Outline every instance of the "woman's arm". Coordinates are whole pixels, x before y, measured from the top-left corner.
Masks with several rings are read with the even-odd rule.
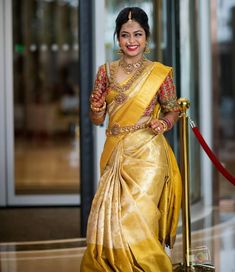
[[[179,104],[177,103],[177,99],[175,87],[171,74],[169,74],[166,78],[163,84],[162,84],[158,93],[158,100],[161,106],[162,113],[162,117],[159,119],[153,119],[151,122],[151,126],[155,133],[162,133],[172,128],[179,118],[180,108]]]
[[[107,94],[107,78],[105,69],[103,64],[98,70],[96,77],[94,88],[90,97],[90,118],[92,122],[96,125],[99,125],[103,123],[105,119],[106,113],[106,103],[105,99]]]
[[[90,118],[92,122],[96,125],[100,125],[104,122],[106,114],[106,104],[105,100],[106,94],[105,96],[101,89],[96,91],[93,91],[90,98]]]

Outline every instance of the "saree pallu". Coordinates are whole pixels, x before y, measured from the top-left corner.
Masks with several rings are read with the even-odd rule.
[[[91,211],[89,216],[87,232],[87,248],[84,255],[81,266],[81,272],[90,272],[97,271],[110,272],[114,271],[127,272],[143,271],[148,272],[165,272],[172,271],[172,266],[169,258],[163,249],[165,245],[172,246],[175,235],[180,207],[181,187],[179,170],[173,153],[163,135],[155,135],[149,128],[141,129],[118,138],[110,137],[112,143],[106,142],[105,148],[111,148],[111,152],[103,169],[98,189],[92,203]],[[112,115],[110,119],[112,124],[112,120],[118,121]],[[150,74],[152,70],[150,70],[146,77]],[[111,145],[116,141],[115,146]],[[111,112],[115,115],[115,110]]]

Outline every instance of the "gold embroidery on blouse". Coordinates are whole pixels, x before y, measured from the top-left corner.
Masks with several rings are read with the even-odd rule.
[[[116,75],[119,64],[120,61],[116,62],[114,62],[110,68],[110,88],[117,92],[119,92],[118,93],[114,99],[116,104],[122,104],[128,99],[128,95],[123,92],[125,92],[130,89],[131,85],[138,79],[145,69],[147,67],[148,63],[147,59],[144,59],[142,65],[136,69],[136,72],[128,79],[126,83],[122,84],[117,82],[115,79],[115,75]]]

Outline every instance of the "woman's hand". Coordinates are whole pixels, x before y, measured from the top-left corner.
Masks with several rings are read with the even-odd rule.
[[[158,119],[154,119],[150,122],[150,126],[153,131],[155,134],[159,134],[164,133],[167,129],[166,125],[163,124],[165,123],[161,122],[163,121]]]
[[[178,120],[179,116],[179,112],[170,112],[166,114],[161,118],[159,119],[154,119],[150,122],[150,126],[155,134],[159,134],[169,130],[173,127],[176,121]]]
[[[102,90],[97,90],[93,91],[90,97],[90,102],[93,106],[97,108],[101,108],[104,104],[107,93],[108,92],[102,92]]]

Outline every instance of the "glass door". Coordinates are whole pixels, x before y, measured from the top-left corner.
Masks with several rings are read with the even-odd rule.
[[[6,97],[7,103],[7,167],[8,201],[10,205],[43,205],[80,204],[79,139],[79,59],[78,16],[79,0],[58,0],[13,0],[4,2],[7,16],[6,25],[8,32],[6,47],[11,48],[11,53],[7,59],[9,63],[7,73],[7,93]]]
[[[215,19],[217,24],[217,28],[214,34],[213,47],[214,48],[213,55],[213,61],[218,63],[214,70],[213,78],[215,95],[216,98],[213,105],[214,115],[219,117],[215,119],[214,133],[217,137],[216,141],[218,154],[219,157],[228,171],[233,175],[235,175],[235,171],[234,167],[235,163],[235,121],[234,117],[235,109],[235,81],[234,77],[235,59],[235,2],[227,0],[225,1],[217,0],[216,3],[217,7],[217,11]],[[224,207],[228,206],[233,207],[235,202],[234,186],[230,183],[221,175],[217,175],[217,179],[219,184],[218,188],[220,201],[220,205]]]

